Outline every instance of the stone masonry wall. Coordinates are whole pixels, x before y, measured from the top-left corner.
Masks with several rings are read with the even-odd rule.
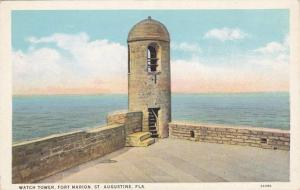
[[[289,131],[276,129],[259,128],[239,127],[235,127],[216,125],[201,124],[197,124],[178,122],[171,122],[169,126],[170,137],[204,142],[224,144],[236,145],[257,147],[267,149],[271,149],[290,150],[290,135]]]
[[[108,125],[117,124],[124,124],[125,128],[126,136],[133,133],[142,131],[142,127],[143,113],[141,112],[130,112],[125,111],[121,112],[116,112],[108,115],[107,118],[107,123]]]
[[[12,165],[12,179],[13,183],[28,183],[36,181],[51,175],[85,162],[102,156],[124,147],[126,138],[124,125],[120,124],[115,124],[107,126],[95,128],[90,130],[49,136],[44,138],[25,142],[13,145],[12,152],[13,156]]]
[[[128,43],[129,51],[129,65],[130,71],[128,74],[128,105],[130,111],[143,111],[143,131],[149,131],[149,126],[148,117],[149,113],[148,108],[159,108],[158,118],[158,122],[157,131],[160,137],[164,138],[168,136],[168,124],[171,120],[171,91],[170,58],[170,44],[168,41],[154,40],[142,40],[138,41],[133,41]],[[147,67],[147,49],[150,44],[156,44],[158,63],[157,72],[148,72]]]

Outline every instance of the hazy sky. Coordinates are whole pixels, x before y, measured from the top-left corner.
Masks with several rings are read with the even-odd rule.
[[[127,35],[131,27],[137,22],[150,16],[154,19],[161,21],[168,28],[171,38],[171,60],[172,92],[246,92],[269,91],[288,91],[289,25],[289,14],[287,10],[166,10],[155,11],[117,10],[106,11],[100,10],[98,11],[13,11],[12,20],[13,74],[14,94],[105,93],[127,93]]]

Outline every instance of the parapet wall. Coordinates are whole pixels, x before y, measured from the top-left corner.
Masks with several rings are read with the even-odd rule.
[[[259,128],[241,127],[233,127],[220,125],[198,124],[179,122],[173,122],[169,124],[170,137],[173,138],[187,139],[188,140],[205,142],[214,143],[235,145],[248,146],[263,148],[267,149],[271,149],[290,150],[290,135],[289,131],[276,129]]]
[[[136,131],[140,131],[142,126],[142,112],[124,112],[122,113],[112,114],[108,116],[108,125],[91,129],[89,130],[53,135],[47,137],[15,144],[12,148],[12,183],[29,183],[37,181],[64,170],[96,158],[100,157],[124,147],[126,142],[126,136]]]
[[[90,160],[97,158],[121,148],[125,146],[125,131],[123,125],[111,125],[104,127],[99,127],[91,130],[51,136],[31,141],[13,145],[13,169],[13,183],[22,183],[33,182],[58,172]]]
[[[104,155],[119,149],[125,146],[125,131],[123,125],[111,125],[109,126],[96,128],[91,130],[50,136],[48,137],[13,145],[13,155],[12,166],[13,164],[12,173],[13,183],[24,183],[33,182],[63,170]]]
[[[120,112],[116,112],[108,115],[107,118],[107,123],[108,125],[117,124],[124,124],[125,128],[126,136],[133,133],[142,131],[142,127],[143,113],[141,112],[131,112],[124,111]]]

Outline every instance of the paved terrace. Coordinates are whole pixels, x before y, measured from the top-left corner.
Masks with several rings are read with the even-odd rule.
[[[272,181],[289,181],[289,151],[260,149],[251,147],[221,144],[213,144],[174,139],[161,139],[151,146],[145,148],[141,147],[124,148],[98,159],[67,170],[40,181],[40,183],[49,183],[53,182],[60,183],[70,183],[102,183],[125,182],[227,182],[249,182]]]

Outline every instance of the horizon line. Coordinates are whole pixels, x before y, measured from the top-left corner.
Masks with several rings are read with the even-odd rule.
[[[87,93],[89,94],[83,93],[62,93],[44,94],[12,94],[12,96],[79,96],[98,95],[128,95],[128,93],[112,92],[108,92],[110,93]],[[171,92],[171,94],[248,94],[265,93],[289,93],[289,91],[246,91],[244,92]]]

